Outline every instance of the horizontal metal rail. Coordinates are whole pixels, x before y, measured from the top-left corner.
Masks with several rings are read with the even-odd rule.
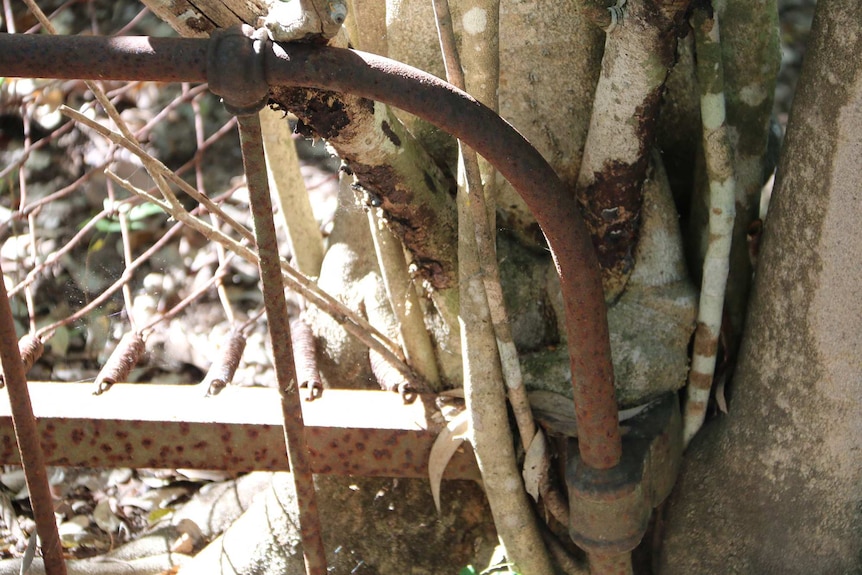
[[[204,397],[205,390],[198,386],[146,384],[116,384],[105,395],[93,396],[91,384],[75,383],[29,382],[29,390],[47,465],[61,466],[212,469],[238,472],[254,470],[289,471],[285,450],[280,398],[277,389],[228,387],[216,397]],[[427,478],[430,449],[444,423],[432,396],[420,395],[412,404],[404,404],[399,394],[381,391],[326,390],[320,398],[302,403],[311,469],[313,473],[366,476]],[[0,394],[0,464],[20,464],[7,394]],[[467,445],[452,458],[443,477],[450,479],[479,479],[479,472],[471,449]]]

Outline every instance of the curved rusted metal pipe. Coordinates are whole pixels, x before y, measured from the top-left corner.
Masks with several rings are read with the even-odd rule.
[[[621,450],[605,304],[597,259],[590,239],[576,205],[573,191],[566,188],[546,161],[511,125],[467,94],[428,74],[386,58],[348,50],[299,44],[269,45],[264,53],[267,80],[270,84],[321,89],[356,95],[390,104],[427,120],[465,142],[485,158],[513,185],[535,216],[548,241],[562,285],[581,457],[587,466],[607,470],[619,462]],[[0,35],[0,75],[15,77],[37,77],[200,82],[207,81],[206,69],[208,40],[179,38],[113,37],[77,37]]]

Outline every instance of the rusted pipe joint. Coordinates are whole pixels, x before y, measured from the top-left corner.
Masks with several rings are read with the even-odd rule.
[[[605,556],[626,553],[635,548],[645,533],[651,512],[670,493],[679,469],[682,453],[681,419],[675,394],[669,394],[625,424],[631,429],[623,438],[623,455],[618,466],[605,470],[594,469],[584,464],[579,453],[576,439],[572,439],[569,446],[566,480],[569,494],[570,516],[569,534],[573,541],[587,552]]]
[[[264,53],[268,40],[265,29],[256,30],[249,25],[239,25],[215,30],[212,34],[207,50],[207,78],[210,90],[222,98],[224,106],[230,113],[238,116],[256,114],[266,105],[269,95],[269,87],[266,79],[264,63]]]

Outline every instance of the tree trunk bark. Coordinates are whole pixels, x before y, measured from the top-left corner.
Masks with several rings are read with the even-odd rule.
[[[820,0],[812,32],[812,45],[800,82],[768,220],[729,415],[712,424],[693,442],[668,509],[666,543],[660,560],[662,573],[859,573],[862,566],[862,456],[857,444],[862,432],[862,334],[860,330],[862,270],[854,256],[862,251],[862,236],[857,231],[862,212],[862,140],[862,66],[860,62],[862,5],[854,0]]]

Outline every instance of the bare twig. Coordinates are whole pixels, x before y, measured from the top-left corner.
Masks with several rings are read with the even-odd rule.
[[[232,254],[229,255],[219,266],[214,275],[166,312],[139,329],[140,332],[145,335],[152,331],[158,324],[172,319],[213,287],[220,285],[223,279],[227,274]]]
[[[176,223],[155,243],[126,267],[121,277],[85,306],[65,318],[41,328],[36,332],[36,336],[46,339],[50,338],[57,329],[78,320],[100,306],[106,301],[119,289],[131,280],[136,269],[166,245],[183,227]]]
[[[43,271],[58,262],[62,257],[68,253],[94,228],[109,214],[109,210],[104,209],[94,216],[67,242],[64,245],[47,256],[44,261],[38,263],[30,270],[25,278],[8,291],[11,298],[23,289],[32,284]]]
[[[394,347],[393,343],[368,324],[366,320],[348,309],[342,304],[321,290],[310,280],[289,266],[288,262],[282,262],[281,266],[286,286],[302,294],[310,302],[319,307],[344,326],[346,330],[383,356],[391,363],[411,382],[418,388],[422,385],[410,369],[390,346]],[[151,174],[160,190],[166,199],[157,198],[148,192],[140,189],[111,172],[106,172],[107,176],[129,191],[159,206],[174,218],[200,233],[210,240],[220,243],[227,249],[235,253],[250,263],[256,264],[258,260],[257,253],[248,246],[224,234],[213,226],[190,214],[184,210],[162,176],[158,174]]]
[[[131,247],[129,235],[128,214],[124,209],[116,209],[122,242],[124,263],[127,266],[131,264],[133,260],[131,253]],[[131,289],[127,281],[122,287],[122,292],[124,301],[125,311],[132,330],[137,331],[134,315],[134,309]],[[112,182],[108,180],[107,185],[108,200],[112,206],[115,202]]]

